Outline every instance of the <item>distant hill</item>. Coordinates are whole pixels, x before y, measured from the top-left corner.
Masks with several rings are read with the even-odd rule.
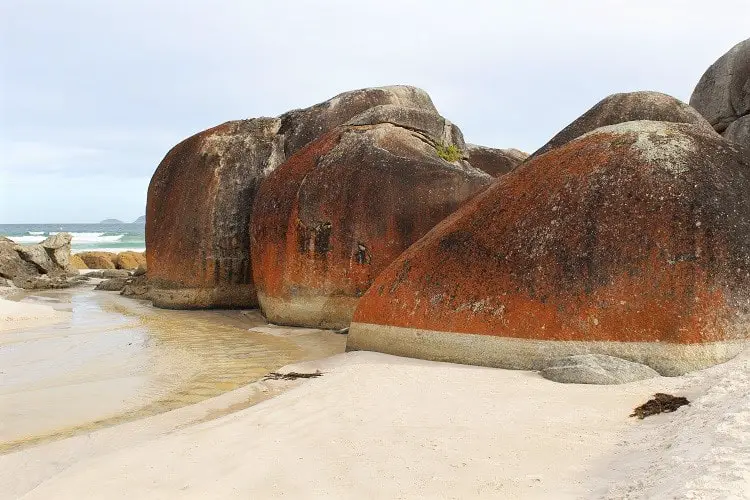
[[[133,220],[133,224],[145,224],[146,220],[146,216],[144,215],[139,217],[134,221]]]
[[[100,224],[122,224],[125,223],[117,219],[105,219],[100,222]]]

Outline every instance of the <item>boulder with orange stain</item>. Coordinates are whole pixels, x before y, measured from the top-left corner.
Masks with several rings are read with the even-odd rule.
[[[252,307],[258,304],[251,271],[249,225],[257,189],[267,175],[292,154],[312,140],[374,107],[397,106],[436,114],[431,98],[420,89],[403,85],[350,91],[305,109],[290,111],[278,117],[231,121],[199,133],[183,141],[170,150],[155,172],[148,190],[146,224],[146,254],[151,297],[155,306],[173,308]]]
[[[671,96],[659,92],[646,91],[613,94],[603,99],[557,134],[547,143],[531,155],[531,159],[600,127],[631,121],[645,120],[666,122],[691,124],[702,128],[708,131],[712,130],[711,124],[696,110],[689,105]]]
[[[726,361],[747,345],[750,305],[750,164],[741,146],[727,142],[705,126],[647,121],[634,121],[597,129],[527,161],[447,219],[396,259],[376,280],[358,304],[349,333],[347,347],[436,360],[520,369],[541,369],[552,359],[573,354],[602,353],[646,364],[666,375],[674,375]]]
[[[313,142],[290,158],[267,178],[258,192],[253,215],[251,249],[254,280],[261,308],[270,322],[289,325],[336,328],[348,325],[357,302],[382,270],[402,252],[463,203],[488,186],[494,179],[461,158],[451,163],[438,156],[438,146],[465,147],[460,131],[437,113],[400,107],[378,107]]]

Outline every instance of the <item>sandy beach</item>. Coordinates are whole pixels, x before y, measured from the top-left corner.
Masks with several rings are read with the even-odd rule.
[[[323,371],[323,376],[305,381],[260,381],[211,400],[153,417],[0,456],[0,483],[11,486],[0,495],[4,498],[358,498],[748,498],[750,409],[746,403],[750,390],[750,362],[747,355],[708,370],[681,377],[654,379],[617,386],[562,385],[542,379],[537,373],[428,362],[365,352],[354,352],[288,366],[279,371]],[[657,390],[685,394],[693,403],[671,414],[658,415],[642,421],[627,416]],[[280,393],[246,409],[244,403]]]
[[[63,311],[58,311],[49,305],[22,303],[3,299],[3,294],[0,292],[0,333],[23,328],[29,328],[57,323],[64,321],[70,317],[70,313]]]

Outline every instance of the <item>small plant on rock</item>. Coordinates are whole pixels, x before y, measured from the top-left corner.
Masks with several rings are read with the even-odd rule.
[[[453,162],[457,161],[462,158],[462,153],[461,149],[456,146],[452,144],[448,146],[441,144],[437,144],[436,148],[438,156],[445,160],[449,162]]]

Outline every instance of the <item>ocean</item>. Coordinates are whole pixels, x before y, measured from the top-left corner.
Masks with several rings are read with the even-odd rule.
[[[128,223],[116,224],[103,224],[99,223],[89,224],[0,224],[0,235],[5,236],[18,243],[23,244],[39,243],[47,237],[60,232],[68,232],[72,234],[72,252],[76,253],[84,251],[100,251],[119,252],[131,250],[141,252],[145,251],[145,225]]]

